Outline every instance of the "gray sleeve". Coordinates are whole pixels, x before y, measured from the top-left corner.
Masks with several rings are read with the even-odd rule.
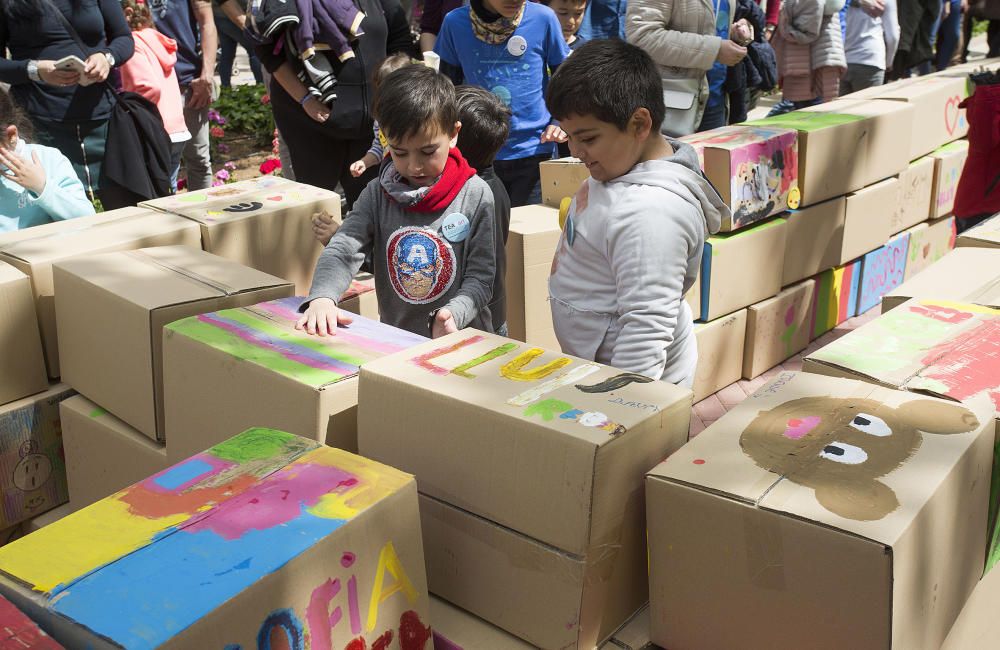
[[[468,241],[465,267],[459,290],[445,306],[452,314],[457,327],[461,329],[467,326],[489,302],[492,296],[492,289],[496,268],[496,251],[494,245],[494,206],[491,192],[487,190],[482,192],[472,216]]]
[[[351,281],[364,262],[366,252],[372,249],[374,238],[374,225],[378,207],[377,203],[378,192],[370,191],[378,183],[370,183],[365,189],[355,203],[353,208],[325,248],[319,258],[308,297],[300,307],[300,311],[304,311],[312,300],[319,298],[329,298],[338,303],[345,290],[349,288]]]
[[[379,136],[380,130],[378,122],[376,121],[373,126],[373,141],[367,153],[374,156],[381,162],[384,156],[384,150]]]

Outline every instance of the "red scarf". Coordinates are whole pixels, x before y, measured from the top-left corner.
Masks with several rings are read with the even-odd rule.
[[[450,205],[467,181],[476,174],[476,170],[469,165],[457,148],[450,148],[445,168],[440,178],[430,189],[421,201],[409,208],[409,210],[420,212],[434,212],[443,210]]]

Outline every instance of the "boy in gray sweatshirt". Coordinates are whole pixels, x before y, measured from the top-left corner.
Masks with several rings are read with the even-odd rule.
[[[337,302],[368,255],[372,258],[381,320],[402,329],[435,338],[468,326],[492,332],[493,326],[489,308],[495,277],[494,212],[492,193],[455,147],[460,128],[455,91],[449,79],[424,66],[407,66],[392,73],[384,81],[375,100],[374,113],[389,144],[390,157],[381,164],[379,176],[365,188],[350,213],[325,248],[318,261],[310,294],[299,310],[304,312],[296,327],[321,336],[336,334],[336,326],[350,324],[350,317],[337,309]]]
[[[585,163],[592,175],[580,188],[565,213],[562,237],[554,259],[549,284],[550,303],[556,335],[564,352],[653,378],[691,387],[698,361],[691,310],[683,298],[696,280],[707,235],[716,232],[728,208],[700,169],[695,151],[688,145],[659,135],[665,111],[659,71],[649,55],[635,46],[616,40],[584,43],[553,75],[545,98],[550,112],[568,134],[571,153]]]

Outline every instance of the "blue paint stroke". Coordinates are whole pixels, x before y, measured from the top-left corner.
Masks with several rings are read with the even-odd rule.
[[[182,486],[199,478],[215,470],[215,468],[205,461],[194,458],[183,463],[176,465],[157,476],[153,481],[158,486],[170,491],[176,490]]]

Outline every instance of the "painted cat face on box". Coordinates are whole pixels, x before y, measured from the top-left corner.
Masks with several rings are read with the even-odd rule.
[[[965,433],[979,428],[979,421],[972,412],[961,406],[930,400],[914,400],[894,408],[876,400],[826,397],[808,397],[790,401],[758,414],[742,433],[740,443],[743,450],[758,466],[781,475],[794,483],[813,489],[819,503],[829,511],[848,519],[868,521],[881,519],[896,509],[900,504],[893,490],[878,479],[898,469],[916,452],[922,442],[922,433],[943,434]]]

